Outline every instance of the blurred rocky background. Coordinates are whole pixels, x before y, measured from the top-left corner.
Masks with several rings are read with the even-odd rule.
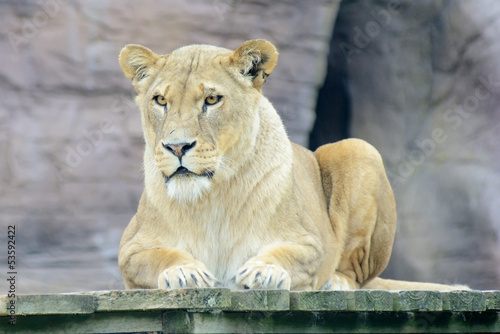
[[[398,205],[398,228],[391,263],[383,276],[401,279],[454,283],[459,282],[481,289],[500,289],[500,41],[500,1],[441,1],[437,0],[391,1],[342,1],[336,21],[329,58],[328,76],[318,98],[318,119],[311,137],[312,146],[350,136],[366,139],[381,151]]]
[[[384,276],[392,278],[468,284],[473,288],[500,289],[500,44],[500,3],[493,1],[441,0],[271,1],[260,0],[130,1],[0,0],[0,245],[6,245],[8,225],[16,225],[16,254],[18,293],[62,292],[124,288],[117,264],[117,249],[121,234],[136,209],[143,188],[141,165],[143,143],[138,111],[133,102],[133,89],[119,68],[117,57],[123,45],[137,42],[163,54],[186,44],[201,43],[235,48],[246,39],[267,38],[281,51],[278,65],[263,89],[280,113],[293,140],[314,149],[317,145],[351,136],[368,140],[382,152],[398,203],[399,225],[392,260]],[[7,246],[0,260],[7,267]],[[6,293],[6,283],[0,284],[0,294]],[[0,279],[4,282],[7,270],[2,270]]]

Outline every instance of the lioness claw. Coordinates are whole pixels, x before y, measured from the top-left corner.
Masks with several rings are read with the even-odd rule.
[[[243,270],[239,271],[235,278],[235,283],[240,286],[246,289],[283,289],[290,290],[291,280],[289,273],[285,269],[278,265],[254,262],[250,262],[245,265]]]
[[[195,288],[214,287],[220,283],[213,275],[208,273],[204,270],[193,265],[185,265],[166,269],[158,276],[158,288],[161,289]]]

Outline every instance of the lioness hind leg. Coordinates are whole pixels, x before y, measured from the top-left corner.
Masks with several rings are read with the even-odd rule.
[[[337,249],[339,244],[343,250],[338,265],[332,273],[333,280],[347,278],[348,287],[362,287],[364,283],[380,274],[386,268],[392,249],[395,231],[396,219],[395,199],[384,168],[381,156],[374,147],[360,139],[349,139],[320,147],[315,153],[320,167],[323,187],[328,204],[328,211],[337,244],[331,246]]]

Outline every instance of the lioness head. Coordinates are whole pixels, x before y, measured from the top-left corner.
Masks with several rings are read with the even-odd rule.
[[[148,179],[164,181],[168,197],[180,201],[195,201],[225,178],[229,178],[237,167],[243,152],[252,148],[252,141],[256,140],[259,123],[258,115],[255,111],[262,85],[277,63],[278,54],[275,47],[269,42],[264,40],[249,40],[234,51],[207,45],[193,45],[180,48],[167,55],[158,55],[149,49],[139,45],[128,45],[121,51],[119,62],[126,76],[131,79],[137,94],[136,102],[140,109],[146,146],[145,162],[146,184]]]

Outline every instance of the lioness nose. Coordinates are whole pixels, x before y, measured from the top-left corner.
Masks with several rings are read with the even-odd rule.
[[[187,153],[186,152],[193,148],[196,144],[196,140],[190,144],[186,143],[176,144],[167,144],[163,143],[164,148],[168,151],[169,151],[179,158],[180,158]]]

